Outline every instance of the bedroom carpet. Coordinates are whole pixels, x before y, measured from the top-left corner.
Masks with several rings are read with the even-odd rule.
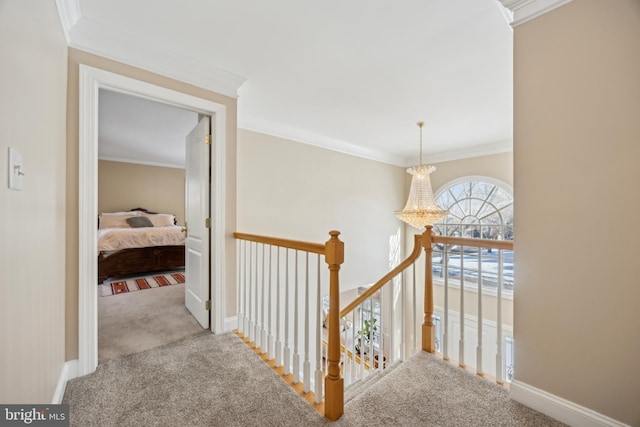
[[[169,343],[200,333],[204,330],[184,306],[185,284],[177,284],[172,286],[167,286],[149,289],[142,292],[130,292],[120,295],[105,297],[98,297],[98,363],[121,356],[138,352]]]
[[[431,355],[421,352],[401,364],[350,401],[345,408],[345,415],[335,423],[328,422],[300,397],[244,343],[233,334],[213,335],[208,331],[177,342],[140,353],[111,360],[100,365],[95,373],[69,382],[62,403],[70,404],[70,426],[340,426],[427,426],[475,427],[479,426],[558,427],[562,424],[510,400],[504,390],[477,377],[452,366]]]

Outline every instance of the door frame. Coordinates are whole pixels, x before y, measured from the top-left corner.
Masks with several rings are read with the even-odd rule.
[[[78,284],[79,288],[78,307],[78,355],[78,375],[83,376],[96,370],[98,362],[97,318],[98,314],[97,303],[98,294],[97,283],[97,238],[96,227],[98,214],[97,210],[98,168],[98,108],[99,88],[140,97],[210,115],[213,130],[211,155],[212,179],[210,203],[210,212],[213,218],[210,243],[210,294],[213,301],[210,329],[217,334],[224,331],[225,309],[224,305],[226,277],[225,262],[225,215],[226,185],[225,172],[226,130],[226,106],[218,103],[86,65],[80,63],[79,74],[79,178],[78,199],[79,211]]]

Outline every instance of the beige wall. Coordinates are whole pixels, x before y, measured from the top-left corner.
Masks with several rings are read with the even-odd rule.
[[[236,227],[236,154],[237,100],[197,87],[74,49],[69,49],[67,115],[67,198],[66,207],[67,211],[66,256],[66,359],[71,360],[78,358],[78,183],[78,145],[79,107],[78,103],[79,89],[79,65],[83,64],[181,92],[218,103],[226,106],[226,156],[225,160],[226,176],[226,242],[229,247],[236,247],[232,234]],[[225,255],[225,265],[227,273],[226,294],[226,305],[229,309],[227,315],[233,315],[235,311],[235,251],[228,251]],[[95,284],[80,284],[87,287]]]
[[[432,183],[434,194],[453,181],[465,177],[486,177],[500,181],[511,187],[513,186],[513,152],[502,153],[436,163],[432,163],[437,168],[430,176]],[[423,283],[424,279],[424,257],[421,257],[417,263],[421,267],[417,269],[417,278],[419,283]],[[414,243],[412,238],[408,237],[405,242],[405,251],[410,252],[413,248]],[[407,236],[412,236],[421,232],[415,228],[406,225],[406,230]],[[411,177],[407,174],[405,185],[405,194],[408,194],[410,185]],[[417,297],[422,298],[423,290]]]
[[[54,1],[30,0],[13,0],[0,2],[0,52],[3,60],[0,72],[0,202],[0,403],[51,403],[56,385],[64,364],[64,305],[65,274],[64,261],[65,229],[65,131],[67,48]],[[24,191],[9,190],[7,184],[8,146],[23,153]]]
[[[476,157],[437,163],[434,163],[437,169],[431,176],[434,193],[437,193],[441,187],[456,179],[466,176],[482,176],[492,178],[500,181],[511,187],[513,186],[513,152],[506,152],[497,154]]]
[[[98,213],[126,211],[138,207],[142,207],[151,211],[162,213],[170,213],[176,215],[177,224],[184,225],[185,194],[185,170],[181,169],[120,162],[100,160],[98,164]]]
[[[640,231],[636,225],[640,208],[640,166],[640,0],[576,0],[515,29],[515,85],[514,162],[516,203],[515,208],[516,294],[515,305],[516,379],[631,425],[640,425],[640,315],[637,308],[640,296],[637,253]]]
[[[345,243],[345,262],[341,271],[341,289],[345,290],[377,281],[389,268],[389,239],[401,229],[402,225],[392,212],[403,208],[406,196],[403,192],[405,169],[401,168],[247,130],[238,130],[238,229],[242,232],[323,243],[329,238],[328,231],[335,229],[342,233],[340,237]]]

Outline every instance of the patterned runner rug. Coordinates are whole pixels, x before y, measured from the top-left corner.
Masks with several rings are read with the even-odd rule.
[[[186,281],[184,273],[169,273],[165,274],[159,274],[146,276],[137,278],[133,278],[122,280],[115,280],[111,282],[99,285],[99,296],[108,296],[141,290],[155,288],[183,283]]]

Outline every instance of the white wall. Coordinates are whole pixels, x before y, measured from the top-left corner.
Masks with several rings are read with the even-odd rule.
[[[65,140],[67,48],[53,0],[3,0],[0,4],[0,52],[2,65],[0,71],[0,201],[0,403],[51,403],[56,385],[64,364],[65,248]],[[24,161],[24,190],[19,192],[7,188],[7,150],[9,146],[21,151]]]
[[[636,226],[640,209],[640,166],[640,0],[575,0],[571,3],[515,28],[515,113],[514,134],[516,291],[515,304],[516,379],[630,425],[640,426],[640,332],[638,260],[640,229]]]
[[[329,239],[328,231],[336,229],[342,233],[340,237],[345,243],[345,262],[341,271],[341,289],[345,290],[374,282],[389,270],[389,238],[398,234],[403,225],[392,212],[402,209],[406,200],[404,189],[405,169],[247,130],[238,130],[238,231],[248,233],[322,243]]]

